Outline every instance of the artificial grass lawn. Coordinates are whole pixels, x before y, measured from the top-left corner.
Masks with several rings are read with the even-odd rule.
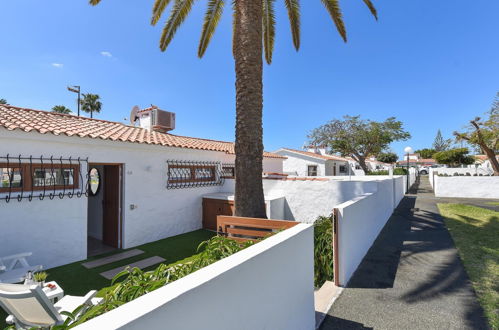
[[[213,237],[215,233],[205,230],[198,230],[191,232],[171,237],[131,248],[143,250],[145,252],[137,256],[91,269],[87,269],[81,265],[83,262],[98,259],[110,255],[123,252],[127,250],[119,250],[66,265],[47,270],[48,276],[47,281],[55,281],[64,289],[64,293],[71,295],[82,296],[91,290],[100,290],[111,285],[111,281],[104,278],[99,273],[144,259],[154,256],[159,256],[166,259],[165,264],[171,264],[192,256],[197,253],[197,248],[200,243]],[[6,326],[5,321],[6,315],[4,311],[0,308],[0,329]],[[144,269],[149,270],[155,269],[159,264]],[[104,294],[99,291],[99,295]]]
[[[471,280],[481,305],[484,309],[490,325],[494,329],[499,330],[499,212],[473,206],[458,204],[438,204],[441,215],[445,218],[445,223],[451,234],[458,250],[466,270]]]

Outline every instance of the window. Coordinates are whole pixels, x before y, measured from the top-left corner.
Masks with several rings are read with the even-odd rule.
[[[235,178],[235,167],[233,166],[223,166],[222,169],[222,177],[225,178]]]
[[[347,173],[347,165],[340,165],[339,168],[339,172],[342,173]]]
[[[17,190],[22,187],[22,168],[16,167],[4,167],[0,164],[0,191],[8,191],[10,187],[12,191],[13,190]]]
[[[308,165],[307,171],[307,175],[310,176],[317,176],[318,172],[317,167],[317,165]]]
[[[361,166],[357,164],[356,163],[355,168],[356,170],[360,170],[361,168]]]
[[[44,165],[36,164],[32,166],[32,182],[33,190],[42,190],[47,188],[64,189],[72,188],[78,186],[78,174],[77,165],[62,165],[58,164],[50,165]],[[29,169],[29,165],[25,166]]]
[[[193,165],[171,165],[168,169],[168,179],[169,183],[184,182],[196,182],[215,181],[216,179],[215,172],[216,174],[215,166]]]
[[[0,164],[0,192],[15,191],[43,190],[49,188],[53,189],[76,188],[78,185],[78,165],[60,164],[49,165],[35,164],[17,164],[13,166],[4,164]]]

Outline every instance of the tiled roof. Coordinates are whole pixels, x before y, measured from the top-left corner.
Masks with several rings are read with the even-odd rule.
[[[27,132],[33,131],[43,134],[50,133],[56,135],[74,136],[78,137],[137,143],[204,150],[225,152],[229,154],[234,154],[234,143],[189,137],[180,136],[152,131],[143,128],[126,125],[121,123],[76,116],[22,108],[9,105],[0,105],[0,126],[10,130],[21,130]],[[273,158],[286,158],[282,156],[268,152],[264,152],[264,157]]]
[[[279,150],[283,150],[292,152],[305,155],[311,157],[317,158],[320,159],[329,160],[344,161],[348,161],[348,159],[342,157],[331,155],[325,155],[319,154],[312,152],[305,151],[292,149],[288,148],[282,148]]]

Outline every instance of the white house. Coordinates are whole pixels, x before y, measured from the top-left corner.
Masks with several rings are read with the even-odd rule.
[[[52,267],[87,258],[88,243],[97,241],[116,248],[127,248],[201,228],[202,224],[202,196],[211,193],[219,193],[225,177],[234,177],[234,143],[173,135],[165,132],[174,128],[174,115],[153,107],[134,113],[142,127],[107,121],[21,108],[8,105],[0,105],[0,206],[1,212],[0,255],[8,255],[24,251],[33,251],[33,262]],[[268,172],[282,172],[284,156],[265,152],[263,171]]]
[[[341,157],[327,154],[325,148],[311,148],[306,151],[298,150],[287,148],[281,148],[273,153],[286,157],[283,163],[283,169],[285,174],[300,176],[334,176],[349,175],[349,163],[348,159]]]

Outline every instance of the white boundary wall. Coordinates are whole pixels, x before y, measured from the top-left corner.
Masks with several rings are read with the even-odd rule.
[[[491,175],[493,172],[491,168],[477,167],[479,168],[434,168],[436,169],[430,168],[429,175],[430,183],[433,188],[434,184],[434,176],[437,176],[437,173],[440,174],[454,175],[456,173],[460,174],[464,174],[465,177],[468,172],[469,176],[480,175],[478,174],[487,175]]]
[[[349,280],[359,265],[365,255],[394,211],[393,210],[404,196],[405,186],[402,185],[406,182],[400,176],[393,181],[389,180],[379,181],[377,191],[373,193],[367,193],[362,196],[357,197],[338,206],[338,244],[339,252],[338,256],[339,262],[339,285],[346,286]]]
[[[327,181],[276,180],[268,179],[263,179],[264,194],[269,197],[276,196],[285,196],[283,220],[290,220],[308,223],[312,223],[320,216],[328,216],[337,205],[368,193],[374,193],[378,191],[379,182],[390,182],[393,187],[389,193],[392,199],[390,207],[395,208],[402,198],[405,192],[405,176],[394,176],[393,179],[388,176],[368,176],[356,177],[349,181],[347,177],[342,176],[340,177],[329,177]],[[226,180],[223,190],[227,192],[234,192],[234,180]]]
[[[499,199],[499,177],[495,176],[461,176],[445,177],[434,175],[434,191],[436,197],[474,198]]]
[[[315,321],[313,275],[313,226],[305,224],[299,224],[294,227],[270,237],[259,243],[200,270],[85,323],[74,329],[186,329],[217,329],[221,330],[244,329],[252,330],[265,329],[278,329],[297,330],[314,329]]]

